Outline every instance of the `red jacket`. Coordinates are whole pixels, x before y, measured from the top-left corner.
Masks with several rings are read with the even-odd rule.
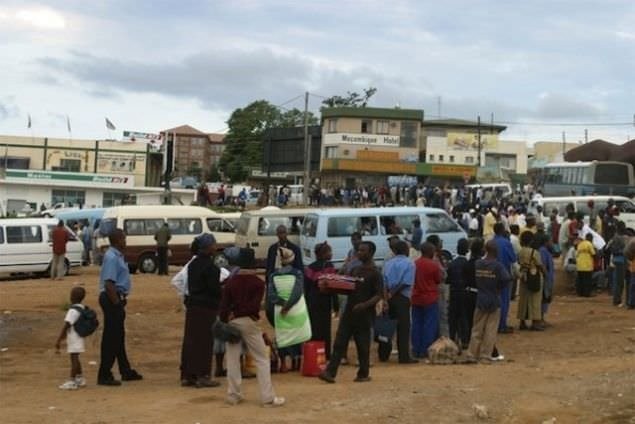
[[[52,231],[52,235],[51,235],[53,247],[53,254],[58,255],[62,255],[66,253],[66,244],[69,240],[69,236],[68,232],[65,227],[60,227],[56,226]]]
[[[438,299],[438,286],[441,282],[442,278],[442,270],[440,264],[432,259],[421,257],[415,261],[415,282],[412,291],[411,300],[411,304],[417,306],[427,306],[435,303]]]

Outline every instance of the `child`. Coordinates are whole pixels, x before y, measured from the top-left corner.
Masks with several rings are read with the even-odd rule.
[[[78,335],[73,326],[80,316],[80,312],[74,308],[77,307],[84,309],[85,307],[82,303],[85,296],[85,290],[81,287],[77,286],[72,288],[70,295],[71,305],[66,314],[64,326],[61,331],[56,343],[56,353],[59,353],[62,340],[66,339],[67,351],[70,355],[71,365],[70,379],[58,387],[65,390],[75,390],[86,385],[86,381],[82,374],[81,364],[79,360],[79,354],[85,352],[85,345],[84,338]]]

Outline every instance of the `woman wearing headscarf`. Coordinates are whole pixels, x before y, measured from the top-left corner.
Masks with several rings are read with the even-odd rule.
[[[281,306],[281,315],[285,316],[294,305],[302,298],[304,287],[303,271],[293,267],[295,259],[295,253],[290,249],[280,247],[278,254],[280,259],[281,267],[270,274],[267,288],[268,292],[269,308],[274,309],[275,305]],[[296,371],[300,369],[301,348],[301,344],[279,348],[280,366],[280,372],[285,372],[288,370],[286,364],[286,357],[291,355],[292,361],[292,371]],[[294,279],[293,287],[289,296],[286,300],[281,296],[276,287],[275,280],[282,276],[292,276]]]
[[[332,257],[332,249],[326,242],[316,245],[314,249],[316,260],[307,267],[305,269],[304,291],[311,324],[312,337],[311,340],[317,340],[324,341],[326,360],[330,359],[331,345],[331,322],[332,306],[337,299],[336,295],[321,292],[318,286],[318,280],[322,275],[331,274],[335,274],[338,272],[330,261]]]
[[[521,250],[519,256],[519,263],[521,271],[526,276],[521,279],[519,287],[518,316],[517,316],[520,321],[520,330],[544,331],[544,328],[541,323],[542,317],[542,304],[545,270],[540,253],[537,249],[540,247],[535,244],[535,235],[530,231],[524,231],[520,236]],[[541,283],[536,287],[532,287],[528,282],[531,277],[537,275]],[[529,328],[526,325],[526,320],[530,320],[532,324]]]
[[[216,250],[216,240],[212,234],[203,234],[195,238],[191,251],[197,255],[188,265],[188,294],[184,300],[186,310],[185,325],[181,358],[181,380],[182,386],[194,386],[198,388],[218,386],[220,383],[211,379],[211,365],[213,340],[211,328],[216,319],[220,304],[221,296],[220,271],[213,261],[213,256]]]

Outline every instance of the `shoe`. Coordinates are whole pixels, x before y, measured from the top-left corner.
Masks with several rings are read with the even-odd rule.
[[[121,381],[117,380],[113,379],[115,378],[112,378],[108,379],[98,380],[97,384],[99,385],[108,386],[121,386]]]
[[[209,388],[216,387],[220,386],[220,382],[215,380],[212,380],[208,378],[199,378],[195,383],[195,387],[198,388]]]
[[[503,334],[510,334],[514,333],[514,331],[513,327],[510,327],[508,326],[502,329],[498,330],[498,333]]]
[[[181,387],[192,387],[196,385],[196,382],[192,380],[188,379],[182,379],[181,382]]]
[[[86,385],[86,379],[82,376],[76,376],[74,380],[78,387],[85,387]]]
[[[541,326],[537,325],[533,325],[528,329],[531,331],[545,331],[545,328]]]
[[[228,404],[233,406],[237,405],[243,401],[245,399],[241,396],[236,394],[232,394],[228,395],[225,401]]]
[[[400,364],[415,364],[420,362],[417,359],[411,358],[404,361],[399,361]]]
[[[524,331],[524,330],[528,330],[530,328],[523,322],[522,321],[519,327],[519,330]]]
[[[492,357],[491,356],[491,361],[495,362],[504,361],[505,358],[504,355],[500,354],[498,356]]]
[[[69,380],[59,386],[59,389],[66,390],[77,390],[79,387],[75,381],[73,380]]]
[[[359,377],[359,376],[354,379],[354,382],[362,383],[363,382],[367,382],[371,381],[371,377],[370,376],[364,377]]]
[[[335,379],[325,371],[321,372],[318,377],[321,380],[331,384],[335,383]]]
[[[284,405],[286,401],[284,397],[274,397],[274,399],[272,401],[264,403],[263,406],[264,407],[280,407]]]
[[[131,370],[127,373],[122,375],[121,377],[122,381],[135,381],[142,380],[143,376],[136,371],[135,370]]]

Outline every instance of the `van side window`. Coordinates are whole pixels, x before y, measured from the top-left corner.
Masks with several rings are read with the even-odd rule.
[[[162,226],[164,222],[163,219],[128,219],[124,221],[124,230],[127,235],[154,235],[158,229]]]
[[[2,227],[0,227],[0,244],[3,244],[4,242],[4,228]]]
[[[33,226],[6,226],[7,236],[7,244],[32,243],[41,243],[43,239],[42,236],[42,231],[40,226],[33,225]]]
[[[197,235],[202,233],[202,226],[200,218],[185,218],[183,219],[169,219],[167,220],[170,230],[173,235],[186,234],[197,234]]]
[[[426,233],[436,233],[455,232],[460,231],[456,223],[450,219],[447,215],[438,213],[440,214],[426,214],[428,227],[424,229]]]
[[[318,218],[313,216],[311,217],[306,217],[304,221],[302,230],[302,234],[307,237],[316,237],[317,231]]]
[[[417,215],[400,215],[396,216],[384,216],[380,217],[380,230],[382,235],[397,235],[412,234],[412,230],[413,226],[412,221],[419,218]]]
[[[354,232],[359,232],[363,235],[378,235],[377,226],[377,219],[374,215],[369,217],[333,217],[328,219],[328,232],[327,230],[328,237],[349,237]]]
[[[220,218],[207,218],[207,224],[210,231],[215,232],[222,232],[231,233],[235,231],[231,223]]]

